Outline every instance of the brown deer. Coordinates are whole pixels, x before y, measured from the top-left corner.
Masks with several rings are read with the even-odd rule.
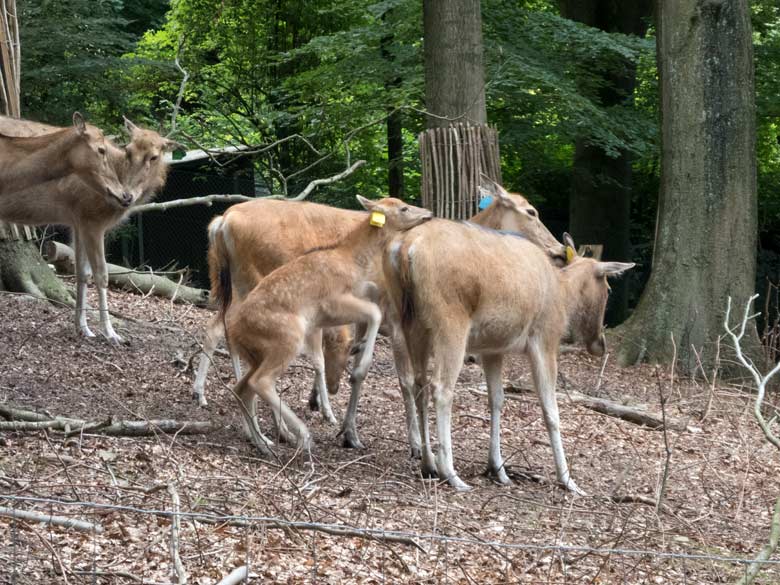
[[[129,201],[130,195],[120,182],[115,169],[108,159],[109,144],[100,129],[87,124],[77,111],[73,116],[73,126],[34,136],[18,136],[6,131],[0,124],[0,196],[4,207],[16,205],[14,194],[34,186],[71,175],[76,176],[92,189],[117,199]]]
[[[125,148],[119,148],[109,141],[104,141],[109,166],[116,174],[127,196],[117,197],[94,187],[75,174],[26,189],[9,197],[0,197],[0,219],[33,225],[50,224],[63,224],[72,227],[76,261],[77,287],[75,319],[78,330],[86,337],[95,336],[87,325],[86,285],[91,269],[99,296],[99,317],[102,334],[112,343],[122,342],[111,324],[107,302],[108,274],[105,261],[104,244],[104,233],[125,217],[133,205],[149,200],[164,184],[168,168],[163,159],[164,151],[174,148],[176,143],[150,130],[141,129],[125,119],[125,125],[132,139]],[[0,132],[20,136],[32,136],[44,138],[61,130],[55,127],[29,121],[0,118]]]
[[[369,213],[338,243],[306,253],[276,269],[263,279],[242,299],[232,303],[232,282],[230,258],[224,250],[231,245],[230,239],[213,239],[214,253],[219,262],[216,294],[221,316],[225,321],[226,337],[232,351],[236,351],[249,365],[249,370],[236,384],[234,391],[241,404],[247,435],[260,450],[267,451],[267,446],[254,417],[254,397],[258,396],[268,403],[277,419],[297,440],[300,446],[308,449],[310,438],[307,427],[276,394],[274,387],[276,381],[293,359],[303,351],[315,347],[321,328],[364,322],[367,331],[358,345],[359,350],[350,380],[353,394],[357,395],[369,368],[382,315],[376,302],[377,292],[374,279],[381,275],[381,250],[388,239],[397,232],[409,229],[431,218],[431,212],[392,198],[374,202],[358,196],[358,200]]]
[[[262,278],[273,270],[314,248],[332,245],[364,219],[363,213],[310,203],[267,200],[257,200],[232,206],[222,217],[213,220],[211,233],[231,242],[222,249],[229,258],[234,295],[242,299]],[[471,221],[490,228],[524,233],[557,260],[565,263],[565,249],[543,225],[536,210],[522,195],[510,193],[495,185],[488,193],[493,199],[491,205],[473,217]],[[395,330],[386,318],[383,332],[391,337],[398,376],[406,408],[406,420],[412,457],[420,457],[420,439],[413,393],[414,379],[400,330]],[[325,329],[323,342],[325,375],[330,393],[338,391],[338,383],[348,358],[349,335],[342,329]],[[208,324],[192,393],[205,406],[205,380],[216,347],[223,335],[222,320],[217,316]],[[358,396],[351,396],[340,434],[346,447],[362,447],[356,428]],[[335,421],[323,386],[317,382],[321,377],[323,356],[311,356],[317,372],[310,402],[312,409],[319,407],[326,420]],[[212,284],[217,281],[216,260],[210,249],[209,260]],[[241,377],[238,359],[234,354],[232,360],[237,379]]]
[[[445,478],[457,490],[469,489],[453,468],[451,435],[451,412],[455,386],[466,351],[481,356],[488,389],[491,424],[488,470],[502,483],[509,483],[500,451],[500,411],[503,403],[502,362],[504,354],[522,352],[528,356],[552,447],[558,481],[570,491],[582,493],[571,478],[563,450],[555,392],[558,348],[563,335],[570,334],[596,356],[606,351],[602,325],[609,287],[606,279],[632,268],[634,263],[602,262],[576,256],[562,270],[552,266],[547,255],[526,238],[486,230],[474,225],[436,220],[396,237],[386,249],[383,264],[387,289],[398,311],[415,377],[415,395],[423,446],[421,469],[424,476]],[[428,390],[435,402],[439,447],[435,461],[430,445],[427,418]],[[433,357],[432,380],[427,380],[427,365]],[[574,244],[568,234],[564,237],[573,255]]]

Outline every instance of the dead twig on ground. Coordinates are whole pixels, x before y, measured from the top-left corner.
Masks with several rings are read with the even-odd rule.
[[[154,419],[139,421],[126,420],[98,421],[89,421],[64,417],[50,417],[34,412],[0,405],[0,415],[11,420],[7,421],[0,421],[0,430],[7,430],[24,431],[46,429],[65,432],[67,436],[89,432],[112,436],[147,436],[156,434],[160,432],[170,434],[208,434],[218,429],[213,423],[205,421],[180,421],[169,419]]]
[[[172,501],[171,529],[169,550],[172,558],[174,576],[176,578],[179,585],[183,585],[187,583],[188,578],[179,553],[180,503],[179,495],[174,484],[169,482],[167,489]]]
[[[102,533],[103,529],[101,525],[66,517],[43,514],[0,506],[0,516],[15,518],[27,521],[46,523],[83,532],[89,532]]]

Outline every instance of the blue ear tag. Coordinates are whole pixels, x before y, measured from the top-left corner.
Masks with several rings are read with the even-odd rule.
[[[479,210],[483,210],[487,208],[493,201],[493,197],[488,195],[489,196],[484,196],[480,201],[478,207]]]

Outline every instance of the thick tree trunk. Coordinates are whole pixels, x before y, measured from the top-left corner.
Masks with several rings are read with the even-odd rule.
[[[630,261],[631,252],[629,236],[631,183],[632,179],[631,158],[628,153],[622,152],[616,157],[608,156],[601,148],[588,144],[590,137],[582,136],[576,140],[570,200],[570,230],[576,242],[604,244],[603,260]],[[652,11],[652,0],[639,0],[635,2],[614,2],[610,0],[558,0],[562,16],[608,32],[616,32],[644,36],[647,29],[647,19]],[[597,97],[605,108],[633,101],[636,73],[634,64],[626,61],[621,71],[601,72],[606,84]],[[606,315],[607,324],[614,325],[621,322],[627,317],[628,301],[628,290],[625,279],[611,283],[612,293]]]
[[[433,116],[428,116],[428,128],[445,127],[454,122],[468,122],[472,124],[485,124],[487,120],[485,100],[483,53],[480,0],[423,0],[424,22],[425,99],[427,111]]]
[[[64,304],[73,305],[73,298],[62,282],[42,259],[40,254],[34,242],[10,239],[0,239],[0,290],[25,293],[41,298]]]
[[[621,364],[633,363],[641,356],[652,362],[669,362],[673,351],[670,338],[673,334],[681,364],[693,373],[696,366],[694,347],[708,364],[715,358],[715,345],[722,332],[727,297],[733,297],[735,307],[743,307],[755,286],[757,218],[754,83],[749,0],[660,0],[657,5],[657,45],[661,92],[662,130],[662,165],[658,220],[651,277],[634,314],[617,332],[621,340],[618,354]],[[753,327],[747,349],[757,353],[759,341]]]
[[[389,107],[386,125],[387,131],[388,185],[388,196],[402,199],[404,194],[403,134],[403,120],[401,111]],[[382,58],[388,62],[390,71],[395,72],[395,58],[392,48],[395,36],[391,33],[382,37],[380,47]],[[391,72],[384,85],[388,91],[388,96],[394,90],[400,87],[402,81],[400,77]],[[392,23],[387,24],[391,11],[382,14],[382,21],[392,30]]]

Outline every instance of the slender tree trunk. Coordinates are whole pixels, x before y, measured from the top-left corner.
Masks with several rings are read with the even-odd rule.
[[[423,0],[424,31],[425,97],[427,110],[430,114],[427,124],[429,128],[449,126],[453,122],[469,122],[473,124],[485,124],[487,120],[485,101],[483,51],[480,4],[480,0]]]
[[[570,200],[570,230],[576,242],[604,244],[603,260],[630,261],[631,252],[629,236],[631,184],[632,180],[631,157],[627,152],[620,152],[617,157],[609,156],[601,147],[590,145],[588,135],[576,139]],[[640,0],[629,2],[614,2],[610,0],[558,0],[562,16],[608,32],[616,32],[644,36],[647,29],[647,19],[652,13],[652,0]],[[632,102],[636,78],[635,65],[626,60],[619,71],[602,71],[601,76],[606,84],[596,97],[606,107]],[[608,324],[614,325],[626,319],[628,307],[628,288],[625,280],[618,280],[611,284],[612,290],[606,318]]]
[[[657,48],[661,90],[662,134],[662,163],[658,219],[651,277],[634,314],[617,332],[622,339],[617,353],[621,364],[632,363],[642,356],[652,362],[666,362],[671,358],[673,334],[681,364],[693,373],[697,364],[692,347],[702,354],[706,365],[714,359],[717,339],[723,332],[723,318],[727,297],[732,296],[736,307],[742,307],[755,288],[757,217],[754,81],[749,0],[660,0],[657,5]],[[756,358],[759,347],[754,326],[748,344]]]

